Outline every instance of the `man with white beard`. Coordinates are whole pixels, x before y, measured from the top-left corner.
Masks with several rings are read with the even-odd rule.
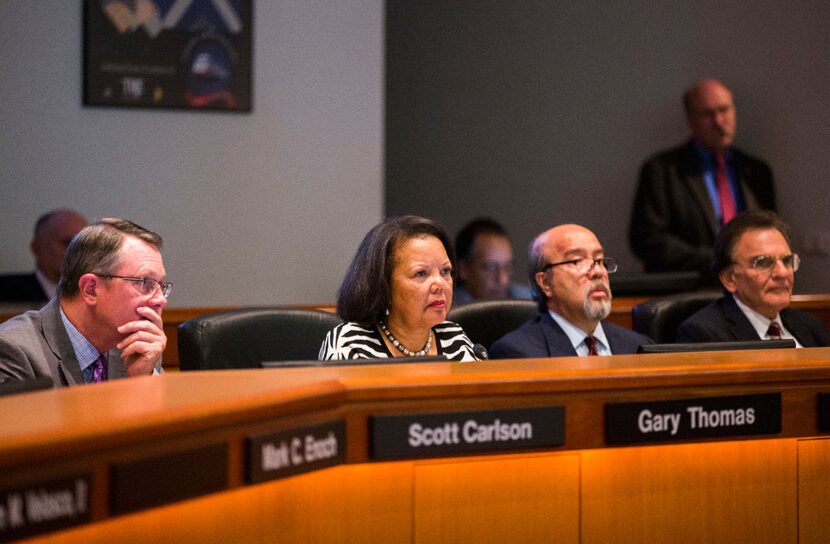
[[[616,260],[605,257],[603,248],[593,232],[579,225],[567,224],[555,227],[540,234],[530,245],[528,262],[530,283],[533,287],[533,295],[539,306],[540,315],[495,342],[490,349],[490,358],[524,358],[539,357],[605,355],[635,353],[639,345],[653,342],[648,337],[605,321],[610,312],[612,299],[608,274],[617,271]]]

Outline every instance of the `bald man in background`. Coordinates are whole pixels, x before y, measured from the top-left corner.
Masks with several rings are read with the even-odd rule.
[[[76,211],[69,209],[55,209],[41,216],[36,223],[30,249],[35,258],[36,268],[35,272],[24,274],[10,274],[0,276],[0,302],[45,302],[54,297],[60,274],[60,268],[69,242],[87,223],[86,218]]]
[[[647,272],[686,271],[699,271],[705,284],[716,285],[716,279],[711,271],[714,241],[722,226],[741,212],[761,209],[776,210],[775,191],[771,170],[766,163],[743,152],[733,146],[736,129],[736,111],[732,94],[720,81],[708,79],[696,82],[684,95],[683,102],[691,137],[684,145],[660,153],[648,160],[642,167],[630,223],[629,238],[632,250],[643,261]]]

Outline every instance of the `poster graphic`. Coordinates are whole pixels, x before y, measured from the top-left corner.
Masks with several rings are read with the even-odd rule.
[[[84,103],[88,105],[221,110],[251,112],[252,50],[252,0],[84,0]]]

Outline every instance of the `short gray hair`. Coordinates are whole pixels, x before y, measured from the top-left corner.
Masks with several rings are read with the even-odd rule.
[[[82,229],[68,247],[61,268],[61,275],[57,288],[57,297],[63,299],[71,299],[79,293],[79,281],[81,276],[87,273],[108,274],[115,270],[121,259],[120,250],[126,235],[134,236],[161,251],[163,244],[161,236],[128,220],[115,218],[104,218]]]

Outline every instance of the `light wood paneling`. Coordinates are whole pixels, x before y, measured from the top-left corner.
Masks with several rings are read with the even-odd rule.
[[[798,446],[799,526],[799,544],[825,544],[830,541],[830,477],[830,440],[825,439],[799,441]]]
[[[478,544],[513,542],[532,543],[579,543],[579,457],[575,455],[551,455],[545,456],[512,458],[420,464],[415,467],[415,544],[474,542]]]
[[[797,540],[796,440],[767,440],[587,451],[582,452],[583,544],[604,544],[641,542],[674,544],[707,542],[795,544]]]
[[[225,544],[231,542],[250,543],[261,542],[262,517],[261,512],[261,487],[252,487],[212,495],[134,514],[120,517],[43,537],[26,541],[32,544],[125,544],[176,543]]]
[[[262,510],[263,533],[266,537],[265,542],[323,543],[332,544],[363,543],[412,543],[412,463],[391,463],[343,466],[286,479],[266,487],[263,497]]]

